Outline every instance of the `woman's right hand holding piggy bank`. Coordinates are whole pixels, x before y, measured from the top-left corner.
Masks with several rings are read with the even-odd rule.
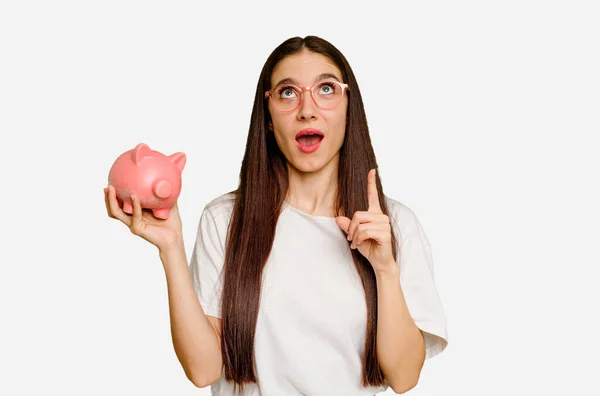
[[[161,252],[165,252],[172,248],[178,248],[183,246],[182,224],[176,201],[171,208],[167,219],[159,219],[154,216],[151,211],[141,209],[139,197],[132,195],[133,208],[133,212],[131,216],[124,212],[116,195],[115,188],[110,185],[104,189],[106,208],[109,217],[119,220],[127,226],[133,234],[138,236],[146,240],[157,247]]]
[[[181,190],[181,175],[186,163],[186,157],[184,153],[178,152],[168,156],[151,149],[145,143],[140,143],[134,148],[119,155],[111,167],[108,177],[108,187],[104,189],[107,213],[112,218],[119,220],[129,227],[132,233],[141,237],[156,246],[160,252],[165,252],[172,247],[183,247],[182,227],[181,220],[177,205],[177,200]]]

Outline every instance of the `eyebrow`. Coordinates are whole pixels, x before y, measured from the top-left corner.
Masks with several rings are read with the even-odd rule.
[[[341,82],[338,78],[338,77],[331,73],[323,73],[318,76],[315,79],[313,83],[315,83],[318,81],[329,78],[335,79],[336,81]],[[281,80],[276,84],[273,86],[277,87],[281,84],[289,84],[300,85],[298,81],[293,78],[288,77]]]

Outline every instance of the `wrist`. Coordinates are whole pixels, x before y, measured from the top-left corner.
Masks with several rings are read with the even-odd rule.
[[[170,258],[174,256],[180,256],[181,254],[185,255],[185,249],[184,244],[182,240],[177,240],[173,242],[159,248],[159,255],[163,261],[167,258]]]
[[[398,266],[394,261],[393,263],[387,266],[386,268],[377,270],[376,269],[375,274],[377,279],[387,279],[389,278],[398,279],[400,271]]]

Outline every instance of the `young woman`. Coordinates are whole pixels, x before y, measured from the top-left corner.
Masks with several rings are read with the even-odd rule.
[[[389,388],[400,394],[416,386],[425,359],[440,353],[447,345],[446,319],[435,285],[430,244],[417,217],[409,207],[383,194],[358,84],[345,57],[331,43],[314,36],[290,38],[275,49],[264,64],[258,83],[238,189],[209,201],[202,212],[189,268],[187,264],[177,203],[172,207],[168,220],[159,220],[139,208],[139,197],[132,197],[135,212],[130,216],[123,212],[111,185],[105,191],[108,214],[128,225],[133,233],[156,245],[166,273],[174,348],[188,378],[198,387],[211,385],[212,395],[292,396],[297,395],[373,395]]]

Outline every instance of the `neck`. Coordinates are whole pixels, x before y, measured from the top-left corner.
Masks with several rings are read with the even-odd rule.
[[[288,162],[289,176],[289,188],[287,193],[286,200],[291,206],[311,215],[318,216],[322,216],[335,217],[335,195],[337,191],[338,183],[338,173],[339,153],[327,164],[322,168],[316,171],[310,172],[304,172],[296,168]]]

